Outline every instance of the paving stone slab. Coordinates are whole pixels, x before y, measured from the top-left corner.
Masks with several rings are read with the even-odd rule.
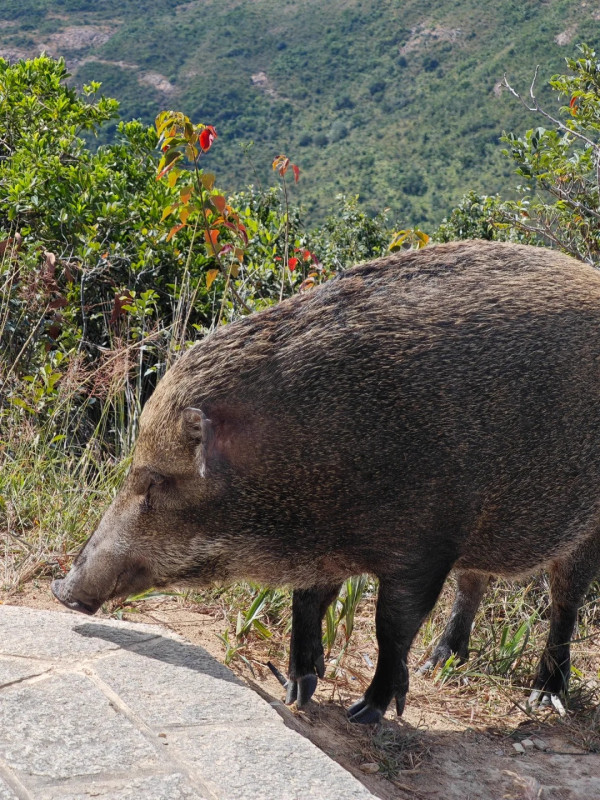
[[[280,717],[273,709],[202,648],[188,643],[159,638],[146,643],[134,652],[122,651],[93,664],[93,671],[130,707],[150,726],[156,728],[196,724],[238,724],[253,720],[258,724],[280,724]]]
[[[14,793],[10,787],[0,777],[0,800],[19,800],[18,796]]]
[[[17,791],[17,800],[86,800],[93,797],[117,800],[367,800],[374,796],[358,781],[299,734],[287,728],[274,709],[202,649],[157,626],[89,619],[75,614],[0,606],[0,675],[11,679],[0,687],[0,777],[0,800],[16,800],[12,784],[26,787]],[[26,680],[45,668],[48,672]]]
[[[28,659],[5,657],[0,656],[0,689],[5,686],[25,679],[33,676],[42,674],[51,668],[51,663],[35,662]]]
[[[176,773],[169,775],[154,775],[150,777],[117,781],[104,781],[96,779],[88,780],[85,786],[74,787],[71,783],[61,785],[57,787],[47,787],[39,790],[35,800],[89,800],[93,798],[100,800],[206,800],[208,796],[199,793],[197,789],[192,788],[187,778],[181,774]]]
[[[67,778],[79,775],[90,775],[111,770],[118,774],[131,769],[148,768],[157,770],[157,749],[133,726],[85,676],[73,673],[53,676],[35,683],[21,684],[0,690],[0,706],[2,710],[2,724],[0,728],[0,756],[19,776],[27,784],[26,776],[43,776],[49,778]]]
[[[181,758],[193,764],[219,798],[234,800],[371,800],[373,796],[363,785],[309,741],[282,724],[279,728],[257,726],[232,729],[193,728],[168,732],[167,739],[170,747],[176,748]]]
[[[102,621],[101,625],[112,632],[112,637],[85,636],[76,630],[82,626],[83,616],[74,612],[55,612],[0,605],[0,653],[8,655],[15,655],[45,660],[59,660],[72,662],[74,657],[88,657],[122,647],[131,646],[153,638],[158,632],[153,626],[147,625],[126,626],[116,621]]]

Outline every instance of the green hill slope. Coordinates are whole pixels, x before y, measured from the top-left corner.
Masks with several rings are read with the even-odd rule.
[[[302,167],[302,178],[294,194],[316,219],[329,209],[337,192],[359,195],[368,209],[389,208],[397,223],[432,227],[470,187],[488,193],[508,190],[515,180],[510,163],[501,156],[498,138],[504,129],[519,131],[537,124],[499,85],[505,71],[516,85],[527,92],[536,64],[540,64],[540,95],[549,76],[564,69],[564,60],[581,40],[593,46],[600,36],[600,16],[596,4],[566,0],[451,0],[437,3],[414,0],[234,0],[183,2],[179,0],[5,0],[0,9],[0,55],[13,59],[41,51],[66,57],[75,82],[101,80],[104,93],[121,99],[123,117],[139,116],[150,123],[161,108],[183,109],[192,119],[216,125],[220,139],[208,155],[222,185],[233,192],[258,177],[268,181],[272,158],[283,151]],[[247,158],[238,144],[253,140],[254,145]]]

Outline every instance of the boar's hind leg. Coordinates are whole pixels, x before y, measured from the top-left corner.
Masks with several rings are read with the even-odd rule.
[[[375,675],[363,698],[351,706],[348,712],[349,721],[367,724],[380,722],[391,700],[395,697],[397,714],[402,715],[409,683],[408,670],[406,660],[410,646],[425,617],[434,606],[452,563],[444,569],[439,567],[436,572],[428,565],[420,565],[415,569],[390,578],[381,578],[376,613],[376,630],[379,652]]]
[[[463,661],[468,659],[468,647],[472,625],[477,610],[489,583],[490,575],[468,570],[456,570],[457,590],[451,613],[441,638],[427,662],[418,671],[422,673],[431,671],[436,665],[445,663],[452,654],[456,654]]]
[[[531,705],[550,703],[552,698],[567,694],[570,669],[570,642],[576,623],[578,610],[584,599],[590,584],[600,571],[600,534],[589,539],[568,557],[554,562],[550,569],[550,580],[552,600],[549,635],[542,655],[530,700]]]
[[[335,599],[339,593],[341,585],[322,587],[316,587],[306,590],[294,590],[292,602],[292,627],[290,648],[289,677],[285,703],[290,704],[296,702],[298,707],[305,705],[314,693],[317,685],[317,676],[323,678],[325,669],[324,654],[322,643],[322,621],[328,607]]]

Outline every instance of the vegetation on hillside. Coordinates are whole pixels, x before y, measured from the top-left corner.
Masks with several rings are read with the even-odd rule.
[[[373,217],[364,213],[353,196],[339,199],[340,207],[318,230],[309,229],[294,201],[306,174],[283,156],[271,153],[269,168],[276,184],[268,189],[250,188],[228,196],[219,190],[213,170],[223,134],[216,138],[209,118],[197,123],[180,113],[164,112],[151,129],[138,122],[120,123],[114,142],[92,150],[85,140],[117,115],[116,101],[98,97],[98,85],[91,81],[80,95],[66,85],[65,63],[40,58],[12,65],[0,60],[0,529],[2,541],[0,588],[15,588],[22,580],[44,571],[57,575],[65,569],[125,472],[141,406],[171,359],[206,331],[326,280],[343,268],[385,252],[392,237],[383,213]],[[470,193],[448,216],[433,238],[502,238],[554,244],[597,265],[600,240],[598,205],[598,154],[600,150],[600,65],[594,52],[584,47],[580,57],[569,62],[571,74],[554,78],[551,87],[561,97],[562,108],[554,115],[535,105],[547,127],[505,137],[506,153],[518,168],[523,184],[510,200]],[[243,653],[250,635],[268,636],[267,622],[286,624],[281,593],[245,587],[247,610],[239,613],[231,637],[223,639],[228,657]],[[346,651],[359,598],[372,593],[373,585],[355,578],[327,614],[325,635],[328,651],[343,628],[342,655]],[[522,654],[538,621],[532,611],[524,622],[521,603],[514,636],[505,625],[503,635],[485,639],[502,669],[532,662]],[[422,246],[428,238],[419,231],[404,231],[392,240]],[[457,664],[449,664],[441,676],[445,680],[456,674]],[[428,624],[423,635],[428,642],[436,631]]]
[[[193,118],[211,122],[223,139],[211,160],[228,194],[256,178],[266,185],[273,153],[294,153],[307,178],[296,192],[314,223],[331,213],[331,198],[349,188],[371,214],[388,205],[395,223],[432,229],[467,190],[508,195],[513,176],[497,145],[503,131],[525,129],[527,113],[499,86],[506,72],[518,87],[527,87],[537,64],[543,76],[563,69],[567,42],[599,39],[600,22],[593,3],[576,4],[563,0],[541,3],[534,0],[456,0],[437,4],[416,0],[370,2],[366,0],[311,0],[301,3],[284,0],[244,0],[237,2],[154,0],[145,3],[109,0],[9,0],[1,5],[0,20],[4,20],[0,53],[12,59],[41,51],[64,56],[77,86],[101,80],[105,91],[119,99],[125,120],[138,116],[148,126],[162,108],[175,105]],[[116,122],[101,131],[102,142],[116,133]],[[239,144],[254,141],[242,159]]]

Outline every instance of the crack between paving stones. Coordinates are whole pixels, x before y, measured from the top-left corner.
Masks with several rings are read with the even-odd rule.
[[[202,721],[203,722],[177,723],[161,724],[161,731],[175,733],[198,730],[210,732],[231,731],[231,724],[219,722],[213,723]],[[272,721],[261,718],[257,718],[253,720],[239,721],[235,721],[235,731],[245,731],[256,732],[257,726],[260,723],[262,729],[272,728],[276,732],[280,729],[283,723],[282,719],[278,717]]]
[[[0,777],[16,796],[20,800],[35,800],[34,795],[30,794],[28,790],[10,768],[0,759]]]
[[[43,789],[50,789],[63,788],[73,792],[79,789],[89,790],[91,780],[101,788],[115,784],[130,783],[131,781],[159,777],[167,777],[174,774],[179,774],[183,777],[189,777],[178,768],[171,769],[171,764],[168,771],[163,768],[146,768],[138,770],[127,770],[119,771],[114,769],[86,774],[82,773],[67,777],[44,780]]]
[[[175,770],[181,773],[189,782],[192,788],[200,789],[206,796],[206,800],[220,800],[219,796],[214,792],[201,776],[191,770],[187,763],[178,757],[171,745],[167,751],[166,742],[129,707],[111,687],[107,684],[90,668],[82,668],[82,672],[104,695],[117,713],[123,714],[132,724],[152,745],[159,755],[161,760]]]
[[[0,660],[11,659],[18,659],[26,661],[31,661],[41,663],[53,663],[52,657],[39,657],[8,652],[2,652],[0,655]]]
[[[6,688],[14,686],[20,684],[31,682],[35,682],[35,678],[42,678],[48,675],[53,673],[52,667],[48,667],[47,669],[42,672],[36,673],[33,675],[29,675],[3,683],[0,683],[0,691]]]

